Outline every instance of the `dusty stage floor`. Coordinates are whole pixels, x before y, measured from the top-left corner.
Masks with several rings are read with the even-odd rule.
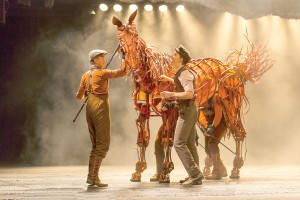
[[[133,172],[134,166],[103,166],[101,170],[101,179],[110,185],[106,188],[87,187],[85,183],[87,166],[69,166],[65,167],[0,167],[0,199],[111,199],[109,200],[119,199],[202,199],[232,200],[237,199],[256,199],[254,200],[268,199],[289,200],[287,199],[300,200],[300,167],[253,167],[243,166],[240,180],[232,180],[227,177],[219,181],[203,181],[203,185],[189,188],[184,188],[177,182],[182,178],[186,176],[185,170],[179,166],[171,173],[171,184],[162,184],[149,182],[149,178],[153,175],[154,167],[150,167],[142,174],[142,182],[138,183],[134,183],[129,181],[131,173]]]

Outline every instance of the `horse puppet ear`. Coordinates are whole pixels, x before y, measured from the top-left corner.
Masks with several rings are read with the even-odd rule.
[[[118,19],[115,17],[113,17],[112,22],[113,24],[118,26],[118,27],[122,26],[122,22]]]
[[[131,25],[134,20],[137,14],[137,10],[131,14],[128,21],[129,21],[129,25],[130,23]]]

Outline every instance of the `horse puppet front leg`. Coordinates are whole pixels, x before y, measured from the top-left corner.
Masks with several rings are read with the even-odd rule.
[[[171,152],[173,146],[174,138],[174,134],[176,126],[178,115],[177,107],[174,107],[174,103],[172,102],[166,102],[163,104],[162,111],[162,116],[163,124],[162,128],[163,128],[161,136],[161,140],[164,151],[164,161],[162,165],[162,173],[160,174],[159,181],[161,183],[169,183],[170,181],[170,175],[169,177],[170,172],[174,169],[174,165],[172,161]]]
[[[145,155],[146,149],[149,143],[150,137],[149,120],[149,116],[144,114],[140,112],[139,115],[138,119],[136,120],[137,130],[138,128],[137,145],[138,161],[136,164],[136,172],[133,173],[131,178],[130,181],[135,182],[140,182],[141,180],[141,174],[147,167],[147,165]],[[148,108],[149,110],[149,105],[148,105],[147,104],[143,106],[148,106]]]

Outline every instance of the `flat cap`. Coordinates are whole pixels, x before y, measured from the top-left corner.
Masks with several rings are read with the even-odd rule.
[[[91,61],[96,57],[99,55],[106,55],[107,53],[105,50],[95,49],[93,50],[89,53],[89,60]]]
[[[182,45],[181,45],[177,48],[175,48],[176,52],[180,53],[179,54],[183,59],[183,65],[184,65],[190,61],[191,59],[191,58],[188,52],[184,46]]]

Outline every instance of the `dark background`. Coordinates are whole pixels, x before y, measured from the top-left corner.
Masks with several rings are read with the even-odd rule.
[[[16,0],[6,1],[6,22],[1,24],[0,31],[0,61],[1,65],[0,69],[1,77],[0,83],[1,99],[0,114],[1,112],[0,124],[1,129],[0,140],[0,163],[17,163],[21,161],[20,158],[21,152],[24,147],[27,137],[32,137],[33,141],[35,140],[35,125],[37,117],[37,101],[44,97],[42,92],[46,84],[53,81],[49,75],[49,64],[43,56],[43,52],[36,52],[35,48],[39,40],[50,40],[56,37],[62,30],[69,29],[81,29],[89,18],[88,9],[92,7],[95,1],[56,1],[51,8],[45,6],[44,1],[28,1],[30,5],[20,3]],[[66,95],[73,96],[72,91],[66,88]],[[47,102],[47,99],[43,99],[46,105],[52,106],[52,102]],[[54,56],[49,53],[49,57]]]

